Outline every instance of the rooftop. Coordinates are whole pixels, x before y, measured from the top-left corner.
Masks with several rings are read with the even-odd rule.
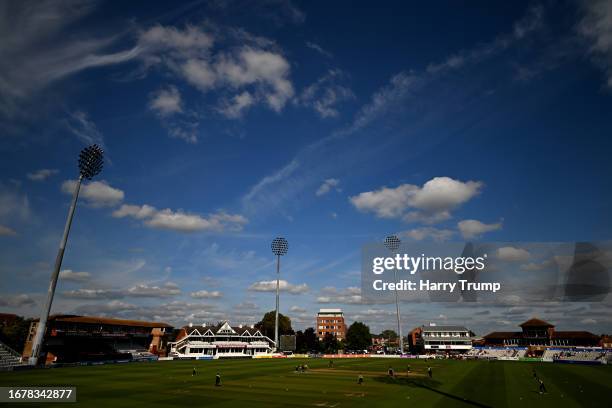
[[[422,326],[423,333],[424,332],[431,332],[450,331],[468,331],[468,329],[462,326],[454,325],[439,325],[441,326],[435,325],[437,326]]]
[[[319,314],[332,313],[343,313],[342,310],[343,309],[335,308],[330,308],[326,309],[320,309]]]
[[[521,327],[555,327],[555,326],[547,322],[537,318],[532,318],[519,325]]]
[[[102,324],[120,326],[129,326],[155,328],[171,328],[174,326],[161,322],[152,322],[133,320],[119,319],[103,317],[72,315],[53,315],[49,316],[49,322],[65,322],[89,324]],[[39,319],[35,319],[37,322]]]

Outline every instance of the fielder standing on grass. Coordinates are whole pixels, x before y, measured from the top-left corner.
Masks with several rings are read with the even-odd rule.
[[[217,372],[215,379],[215,386],[221,386],[221,377],[219,372]]]
[[[428,366],[428,374],[429,378],[432,378],[432,370],[431,366]]]
[[[543,382],[543,380],[539,379],[539,391],[540,395],[547,392],[546,388]]]

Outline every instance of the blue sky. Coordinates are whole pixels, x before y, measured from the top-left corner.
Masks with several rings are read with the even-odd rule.
[[[247,1],[166,3],[67,1],[3,2],[0,7],[0,308],[5,311],[38,316],[66,215],[79,150],[91,143],[102,144],[107,156],[103,173],[83,188],[52,311],[160,320],[179,325],[230,319],[236,323],[253,323],[274,306],[274,263],[269,241],[285,235],[291,248],[282,260],[281,311],[291,317],[297,329],[314,325],[314,314],[320,307],[343,307],[349,321],[362,320],[377,331],[394,326],[393,306],[360,304],[360,247],[395,232],[405,241],[554,241],[609,240],[612,223],[612,163],[609,159],[612,129],[612,6],[610,2],[510,2],[506,4],[434,2],[429,5],[390,3]],[[404,330],[431,321],[465,324],[479,333],[494,329],[508,330],[535,314],[564,328],[611,331],[610,303],[477,308],[443,304],[403,306]]]

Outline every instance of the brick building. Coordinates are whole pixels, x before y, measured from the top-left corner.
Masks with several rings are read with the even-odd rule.
[[[317,329],[317,335],[320,341],[324,338],[327,333],[329,333],[337,337],[338,340],[344,340],[346,335],[346,327],[343,313],[341,309],[320,309],[317,315],[317,321],[316,325]]]

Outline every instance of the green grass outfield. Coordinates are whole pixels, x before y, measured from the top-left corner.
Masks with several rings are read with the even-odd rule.
[[[303,359],[280,359],[193,361],[170,361],[8,372],[0,372],[0,386],[67,385],[76,386],[78,402],[67,406],[102,407],[226,407],[241,408],[281,406],[286,407],[446,407],[490,406],[497,407],[567,407],[575,406],[610,407],[612,394],[612,366],[591,366],[543,363],[432,360],[428,361],[389,359],[335,359],[334,368],[329,369],[327,359]],[[532,373],[533,367],[544,381],[548,391],[546,395],[540,395]],[[295,366],[304,362],[311,368],[305,373],[294,373]],[[214,378],[217,371],[222,375],[222,387],[214,387]],[[396,379],[389,378],[385,372],[392,365],[398,375]],[[426,370],[428,363],[433,367],[433,379],[426,378]],[[359,386],[356,381],[360,372],[364,377],[364,384]],[[413,374],[405,374],[408,363]],[[13,404],[20,407],[41,404]],[[197,376],[192,376],[192,367],[197,369]]]

